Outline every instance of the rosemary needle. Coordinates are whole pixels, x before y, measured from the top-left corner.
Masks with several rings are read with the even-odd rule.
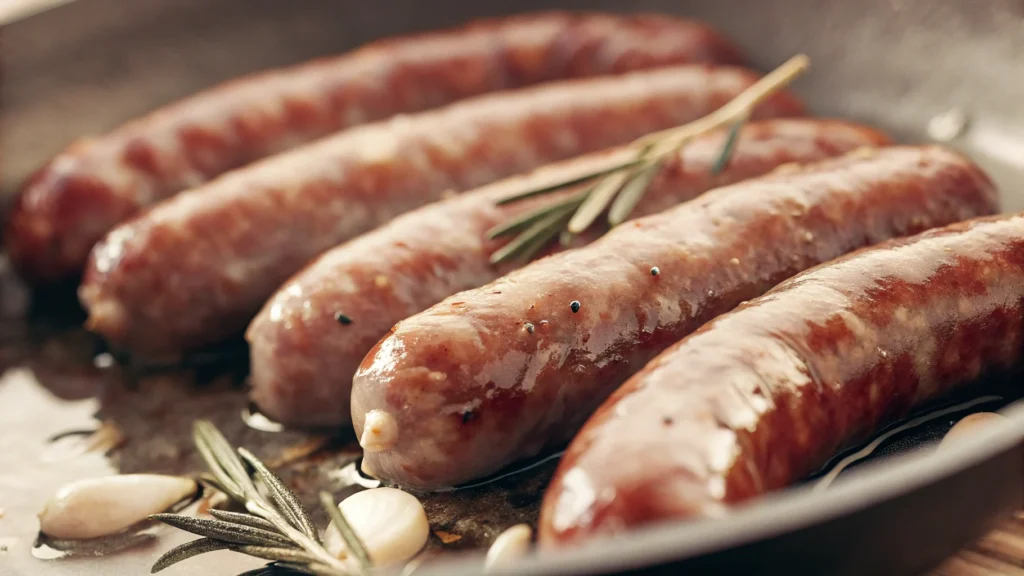
[[[296,496],[285,486],[281,480],[250,452],[244,448],[239,448],[238,452],[247,463],[253,467],[260,479],[267,488],[270,495],[279,508],[286,512],[289,522],[319,543],[319,536],[308,515]]]
[[[550,181],[539,187],[532,186],[532,182],[524,179],[524,189],[516,191],[498,201],[498,206],[563,189],[570,186],[581,184],[600,177],[632,166],[638,163],[637,159],[620,160],[611,155],[607,161],[607,165],[602,165],[602,167],[581,175],[574,175],[558,180]]]
[[[569,206],[576,208],[590,193],[590,189],[586,189],[564,199],[512,219],[500,225],[494,227],[487,232],[488,239],[492,239],[518,232],[528,227],[532,224],[554,212],[558,212]]]
[[[161,556],[154,564],[151,569],[151,573],[156,573],[172,565],[197,555],[220,550],[228,549],[231,545],[226,542],[210,538],[199,538],[185,543],[170,550]]]
[[[586,230],[610,204],[630,176],[630,172],[623,170],[604,177],[590,192],[567,224],[567,231],[572,234],[578,234]]]
[[[737,141],[742,127],[750,117],[748,115],[740,118],[730,129],[722,149],[711,169],[711,174],[716,175],[720,174],[728,164]]]
[[[661,162],[652,162],[637,169],[630,179],[622,188],[620,194],[616,197],[609,210],[608,222],[612,226],[617,226],[626,220],[633,211],[642,198],[650,183],[661,167]]]
[[[551,212],[531,225],[510,242],[492,254],[491,259],[491,264],[497,264],[529,254],[533,256],[549,240],[555,237],[576,208],[574,205],[568,205]]]
[[[567,210],[560,214],[559,218],[553,220],[548,227],[540,233],[529,243],[523,249],[518,256],[522,260],[527,261],[533,258],[555,238],[559,236],[560,232],[564,227],[573,214],[573,210]]]
[[[154,514],[148,518],[157,520],[176,528],[204,537],[216,539],[233,544],[248,544],[270,546],[295,546],[290,540],[281,534],[249,526],[236,524],[219,520],[211,520],[184,515],[172,514]]]

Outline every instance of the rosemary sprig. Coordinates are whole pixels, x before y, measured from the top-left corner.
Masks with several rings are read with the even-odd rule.
[[[172,549],[156,561],[152,568],[154,573],[183,560],[211,551],[227,549],[271,561],[267,566],[248,573],[255,574],[312,574],[332,576],[352,576],[351,570],[323,547],[318,532],[298,499],[267,466],[245,448],[233,449],[220,432],[209,421],[197,421],[194,428],[194,441],[216,481],[230,497],[243,506],[247,513],[210,510],[213,520],[175,514],[155,514],[150,518],[204,537]],[[352,531],[352,538],[344,538],[348,548],[360,563],[359,574],[366,574],[370,568],[370,561],[364,547]],[[351,528],[329,494],[323,493],[321,497],[327,512],[339,527]],[[253,469],[255,478],[265,491],[259,489],[246,468],[246,464]]]
[[[665,160],[671,157],[690,141],[711,131],[727,126],[731,127],[722,149],[711,168],[712,174],[718,174],[726,167],[735,147],[741,129],[755,107],[807,70],[811,60],[801,53],[763,77],[716,111],[691,123],[646,135],[627,146],[633,151],[625,157],[615,156],[586,173],[571,175],[559,182],[546,182],[539,187],[526,180],[522,189],[514,191],[497,203],[501,205],[587,183],[586,189],[555,204],[544,206],[497,226],[488,233],[491,238],[518,232],[515,238],[492,255],[491,262],[495,264],[516,258],[529,259],[555,237],[570,238],[585,231],[607,210],[609,225],[615,226],[625,221],[640,201]]]

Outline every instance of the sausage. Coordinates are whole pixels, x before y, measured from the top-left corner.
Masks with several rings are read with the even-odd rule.
[[[478,289],[463,292],[397,324],[367,355],[353,379],[352,420],[365,451],[364,462],[381,479],[418,489],[442,488],[490,474],[510,463],[564,445],[605,398],[651,358],[704,323],[805,269],[868,244],[997,211],[997,194],[990,180],[968,159],[939,147],[897,147],[865,150],[717,189],[678,207],[622,225],[589,246],[549,256]],[[387,440],[374,439],[378,430],[390,430]]]
[[[730,506],[784,487],[815,471],[834,453],[855,443],[917,405],[973,383],[982,375],[1019,373],[1024,345],[1024,214],[969,221],[866,249],[805,272],[707,325],[661,354],[611,396],[584,426],[567,451],[544,498],[539,537],[546,546],[567,545],[670,519],[716,517],[727,513]]]
[[[240,166],[351,126],[444,105],[467,97],[562,79],[614,74],[672,64],[699,63],[742,64],[740,51],[719,33],[700,23],[662,15],[616,15],[600,13],[544,12],[501,19],[476,21],[460,28],[378,41],[348,53],[237,79],[168,106],[96,138],[79,140],[37,172],[24,186],[8,227],[7,244],[13,260],[22,274],[40,283],[79,274],[91,247],[113,227],[146,206]]]
[[[497,267],[490,264],[488,256],[509,240],[488,240],[485,233],[492,227],[559,199],[548,196],[500,206],[495,204],[528,181],[539,188],[544,182],[565,180],[592,170],[610,157],[625,157],[633,151],[627,147],[568,160],[406,213],[382,227],[327,252],[285,284],[270,298],[246,331],[250,346],[252,398],[264,413],[286,424],[335,425],[349,422],[351,379],[367,351],[399,320],[423,310],[457,292],[483,285],[519,266],[515,261]],[[724,144],[724,133],[719,131],[691,143],[665,165],[632,215],[655,213],[715,187],[756,176],[788,162],[810,161],[838,155],[862,146],[885,145],[889,139],[875,130],[841,121],[805,119],[775,119],[747,124],[741,131],[729,163],[721,174],[713,176],[710,169]],[[559,197],[576,192],[566,189]]]
[[[274,290],[318,254],[403,212],[438,199],[444,191],[468,189],[554,161],[626,142],[649,132],[693,120],[719,107],[755,82],[758,75],[742,68],[689,65],[593,79],[573,80],[469,99],[441,109],[356,128],[251,165],[164,202],[139,217],[114,229],[95,249],[78,294],[89,313],[88,327],[104,336],[116,347],[151,357],[169,356],[240,333]],[[803,109],[793,96],[782,93],[758,109],[759,116],[799,115]]]

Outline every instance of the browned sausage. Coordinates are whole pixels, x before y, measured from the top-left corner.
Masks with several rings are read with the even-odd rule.
[[[1020,369],[1024,347],[1024,215],[979,219],[857,252],[802,274],[707,325],[657,357],[606,401],[572,442],[544,499],[539,536],[546,545],[565,544],[617,533],[662,520],[721,516],[732,505],[784,487],[819,468],[829,457],[921,403],[976,381],[980,375]]]
[[[112,227],[148,205],[242,165],[342,129],[399,114],[424,110],[476,95],[561,79],[618,73],[670,64],[701,63],[741,64],[740,52],[723,36],[701,24],[668,16],[546,12],[501,19],[477,21],[461,28],[375,42],[353,52],[235,80],[159,110],[97,138],[79,140],[45,166],[26,183],[8,228],[7,243],[14,262],[25,275],[40,282],[79,274],[91,247]]]
[[[448,486],[489,474],[512,462],[564,444],[611,392],[653,357],[712,318],[765,291],[791,275],[859,247],[997,210],[997,195],[989,179],[969,159],[939,147],[898,147],[870,150],[812,164],[794,174],[788,170],[715,190],[669,211],[628,222],[588,246],[545,258],[480,288],[456,294],[424,312],[400,322],[366,357],[353,380],[352,419],[367,452],[363,463],[382,479],[425,490]]]
[[[469,99],[438,110],[356,128],[243,168],[167,201],[114,230],[95,249],[79,294],[89,313],[89,326],[116,346],[151,355],[171,354],[240,333],[274,290],[317,254],[415,207],[437,200],[445,190],[464,190],[554,161],[620,144],[657,129],[670,127],[708,114],[754,83],[758,75],[741,68],[692,65],[637,72],[621,76],[567,81]],[[798,115],[803,108],[791,95],[779,94],[758,109],[759,117]]]
[[[288,424],[335,425],[349,421],[352,376],[368,351],[397,321],[425,309],[452,294],[488,283],[520,265],[514,262],[497,267],[489,264],[489,256],[508,240],[487,240],[487,229],[558,199],[546,197],[500,206],[495,204],[526,180],[539,184],[580,175],[611,156],[625,156],[632,151],[627,148],[580,157],[540,169],[528,176],[516,177],[405,214],[384,226],[325,253],[276,292],[249,327],[252,397],[263,412]],[[691,143],[661,169],[663,175],[655,180],[633,216],[649,214],[690,199],[710,189],[764,173],[784,163],[818,160],[862,147],[889,143],[885,136],[869,128],[840,121],[805,119],[780,119],[757,122],[743,127],[727,168],[717,177],[710,170],[724,143],[721,131]]]

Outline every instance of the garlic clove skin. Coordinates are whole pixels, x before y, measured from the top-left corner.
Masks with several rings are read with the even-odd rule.
[[[429,536],[429,524],[423,507],[417,498],[401,490],[382,487],[354,493],[339,504],[339,508],[365,547],[374,566],[385,566],[406,561],[416,555],[426,543]],[[326,530],[323,542],[326,549],[332,554],[344,560],[351,557],[338,530],[332,522]]]
[[[79,480],[63,486],[44,506],[43,510],[39,513],[40,531],[49,536],[60,539],[92,539],[113,534],[146,519],[150,514],[163,512],[197,491],[198,485],[192,479],[173,476],[146,474],[129,474]]]
[[[485,570],[491,570],[495,568],[509,565],[528,554],[531,546],[532,536],[532,528],[526,523],[512,526],[504,531],[497,537],[488,550],[485,562]]]

